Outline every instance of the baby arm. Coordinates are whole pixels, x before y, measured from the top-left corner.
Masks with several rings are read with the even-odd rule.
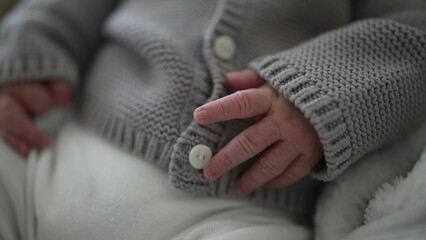
[[[239,91],[199,107],[194,113],[194,119],[200,124],[207,124],[234,119],[255,118],[258,122],[238,135],[213,157],[204,169],[204,175],[211,180],[215,180],[229,170],[265,150],[264,154],[254,164],[238,181],[236,190],[242,194],[247,194],[264,185],[268,187],[282,187],[293,183],[307,175],[323,156],[322,146],[316,132],[303,113],[252,70],[243,70],[245,71],[228,74],[228,81],[232,87]]]

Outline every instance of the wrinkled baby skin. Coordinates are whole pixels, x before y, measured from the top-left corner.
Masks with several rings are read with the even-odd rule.
[[[64,80],[53,80],[44,82],[25,82],[5,84],[0,87],[0,133],[4,140],[17,152],[22,156],[26,157],[31,149],[35,148],[40,149],[46,148],[49,144],[49,140],[43,133],[38,130],[33,121],[32,118],[38,115],[42,114],[55,107],[64,108],[70,104],[71,88],[71,84]]]
[[[204,168],[204,174],[206,178],[213,181],[217,179],[229,170],[253,157],[266,149],[262,156],[240,178],[237,183],[237,190],[240,194],[247,195],[262,186],[273,188],[285,187],[299,180],[308,174],[323,156],[323,149],[316,132],[311,124],[304,116],[301,111],[279,93],[255,72],[249,69],[237,72],[227,74],[228,83],[237,91],[232,94],[206,104],[196,109],[194,113],[194,119],[199,124],[207,124],[234,119],[256,118],[257,122],[238,135],[216,154]]]

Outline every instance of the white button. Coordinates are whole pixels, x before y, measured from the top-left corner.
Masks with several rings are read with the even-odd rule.
[[[229,36],[225,35],[224,35],[217,37],[214,42],[214,51],[216,55],[220,58],[224,60],[230,60],[235,55],[237,48],[235,41]]]
[[[205,145],[200,144],[195,146],[191,149],[191,150],[189,154],[189,161],[192,166],[197,169],[203,169],[205,165],[209,162],[212,157],[212,152],[210,148]]]

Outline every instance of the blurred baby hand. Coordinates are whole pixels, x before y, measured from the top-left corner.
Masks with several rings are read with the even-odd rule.
[[[19,153],[23,156],[27,156],[29,152],[32,148],[45,149],[48,145],[48,138],[37,129],[32,119],[33,116],[39,115],[55,107],[60,107],[65,108],[70,104],[71,90],[71,84],[63,80],[54,80],[47,82],[28,82],[7,84],[0,87],[0,133],[7,143]]]
[[[204,169],[204,176],[210,180],[215,180],[229,170],[261,152],[266,149],[264,153],[238,181],[237,186],[237,191],[242,194],[248,194],[262,186],[274,188],[283,187],[295,182],[306,176],[319,161],[323,155],[322,146],[312,125],[296,107],[279,93],[255,72],[251,70],[245,70],[228,74],[228,81],[233,88],[239,91],[204,105],[196,109],[194,113],[194,120],[200,124],[207,124],[234,119],[241,119],[255,117],[258,122],[237,136],[214,156]]]

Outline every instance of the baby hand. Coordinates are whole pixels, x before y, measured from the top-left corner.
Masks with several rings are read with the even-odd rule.
[[[210,180],[215,180],[229,170],[261,152],[267,150],[237,182],[237,191],[245,195],[264,185],[273,188],[284,187],[297,181],[308,174],[319,161],[323,155],[322,146],[312,125],[296,107],[273,88],[251,69],[228,74],[228,81],[232,87],[239,91],[204,105],[195,110],[194,115],[195,121],[200,124],[207,124],[234,119],[241,119],[255,117],[258,122],[238,135],[214,156],[204,169],[204,176]]]
[[[55,106],[60,107],[66,107],[70,104],[71,86],[69,82],[62,80],[55,80],[48,82],[31,82],[7,84],[0,87],[0,133],[7,143],[19,153],[23,156],[27,156],[30,150],[34,147],[40,149],[48,147],[48,140],[46,136],[37,129],[31,118],[32,117],[44,113]]]

